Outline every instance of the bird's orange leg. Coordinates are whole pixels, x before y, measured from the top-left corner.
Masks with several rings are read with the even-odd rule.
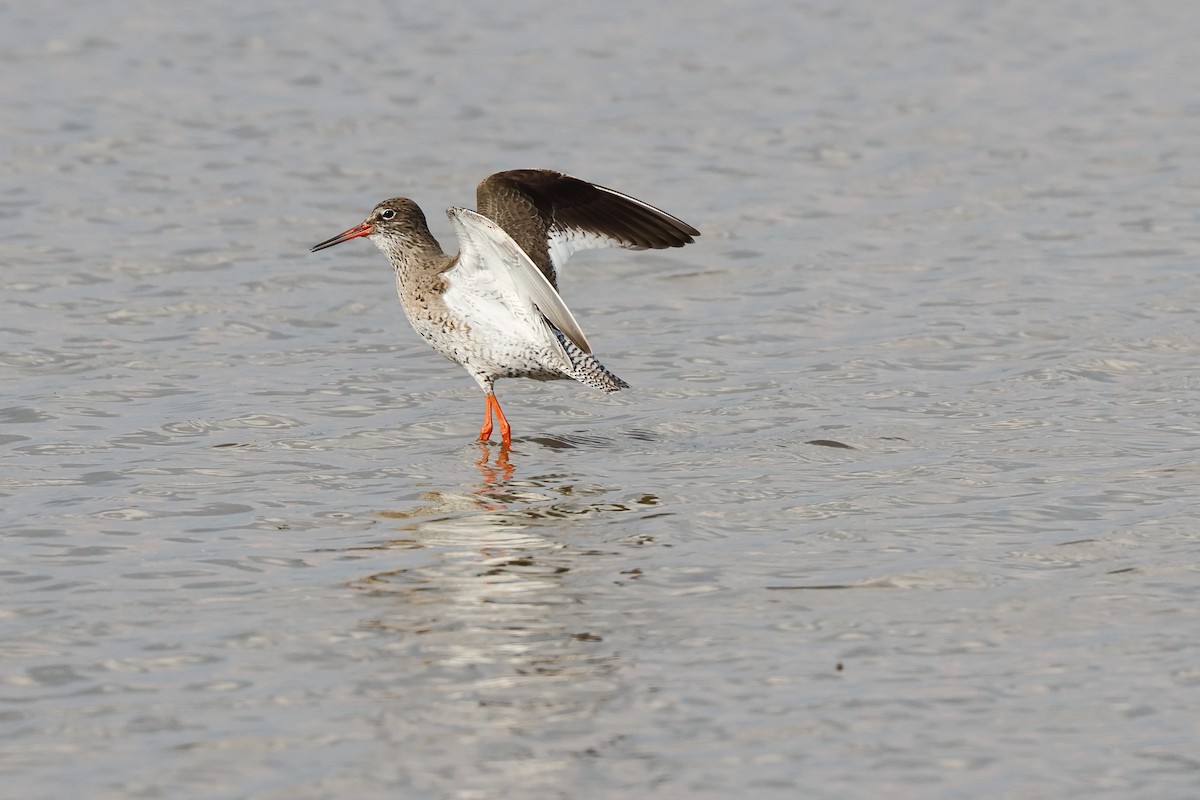
[[[489,393],[485,395],[485,419],[481,429],[478,441],[483,442],[489,441],[493,429],[492,422],[492,409],[495,402],[494,394]],[[501,431],[508,426],[506,421]],[[496,407],[498,411],[498,405]]]
[[[494,410],[499,426],[502,439],[502,445],[507,446],[511,444],[511,428],[495,396],[490,395],[491,405]]]

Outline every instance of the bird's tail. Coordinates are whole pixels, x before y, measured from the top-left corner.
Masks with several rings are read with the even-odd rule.
[[[618,391],[624,388],[629,388],[629,384],[608,370],[592,355],[584,352],[562,333],[555,329],[555,334],[571,362],[572,368],[568,376],[586,385],[609,393]]]

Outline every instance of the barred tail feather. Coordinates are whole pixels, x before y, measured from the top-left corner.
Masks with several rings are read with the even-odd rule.
[[[592,355],[584,352],[562,333],[555,329],[555,334],[571,362],[572,370],[567,374],[572,378],[590,387],[611,393],[624,388],[629,388],[629,384],[615,375],[606,368]]]

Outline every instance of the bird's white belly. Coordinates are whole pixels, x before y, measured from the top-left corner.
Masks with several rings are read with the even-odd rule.
[[[435,350],[472,373],[496,377],[524,377],[546,380],[568,377],[555,365],[555,359],[542,344],[508,327],[489,324],[488,319],[478,319],[469,323],[457,320],[409,317],[413,327]]]

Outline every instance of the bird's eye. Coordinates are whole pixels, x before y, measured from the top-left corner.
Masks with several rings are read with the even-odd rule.
[[[380,212],[380,218],[383,220],[389,220],[393,219],[396,215],[396,210],[388,208],[390,209],[385,209]]]

